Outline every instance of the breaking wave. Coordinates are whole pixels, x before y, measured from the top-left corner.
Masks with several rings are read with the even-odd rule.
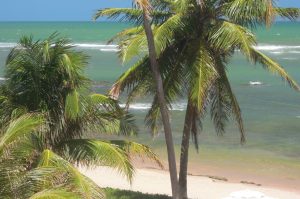
[[[269,52],[273,54],[291,53],[293,54],[298,53],[296,54],[300,53],[300,45],[277,45],[265,44],[261,44],[254,47],[254,48],[258,50]],[[99,50],[103,52],[117,52],[118,50],[118,46],[116,45],[111,44],[109,45],[98,43],[74,43],[74,47],[75,46],[81,49],[92,49]],[[0,48],[12,48],[16,46],[17,44],[18,43],[8,42],[0,42]]]
[[[132,103],[134,104],[130,104],[129,109],[136,110],[149,110],[151,107],[151,103]],[[184,111],[186,108],[186,103],[175,103],[177,104],[172,104],[172,109],[170,110],[177,111]],[[125,107],[127,105],[123,104],[120,104],[121,107]]]
[[[118,51],[117,45],[107,45],[103,44],[89,43],[74,43],[73,45],[79,48],[84,49],[95,49],[103,51],[107,51],[114,52]],[[17,44],[18,43],[8,42],[0,42],[0,48],[12,48],[16,46]]]

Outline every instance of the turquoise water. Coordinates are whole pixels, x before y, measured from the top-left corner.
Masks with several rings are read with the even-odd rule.
[[[300,161],[300,94],[294,91],[276,75],[268,73],[258,65],[250,65],[238,52],[229,64],[228,71],[232,87],[242,108],[248,143],[241,147],[239,143],[239,134],[233,122],[228,124],[227,133],[222,137],[217,137],[208,118],[204,124],[204,130],[200,137],[200,146],[205,150],[213,151],[212,154],[218,154],[224,150],[242,155],[255,154],[275,158],[291,159],[295,160],[298,165]],[[36,39],[43,38],[56,31],[73,40],[78,49],[87,53],[91,58],[86,72],[91,79],[95,81],[97,85],[95,89],[100,92],[105,92],[119,75],[128,68],[129,64],[122,65],[116,54],[116,47],[106,45],[106,41],[119,31],[129,26],[128,24],[104,22],[99,23],[93,22],[25,22],[21,23],[15,22],[0,22],[0,76],[2,75],[6,56],[21,35],[33,34]],[[269,30],[259,28],[256,32],[259,43],[258,48],[281,64],[296,79],[300,83],[300,23],[292,22],[278,22]],[[156,139],[151,139],[150,135],[143,125],[143,118],[149,106],[149,100],[142,100],[134,103],[131,110],[137,117],[137,122],[140,128],[140,134],[138,140],[161,149],[164,145],[163,136],[159,135]],[[172,113],[172,124],[176,145],[179,146],[184,115],[185,103],[183,99],[177,103]],[[260,86],[250,86],[248,81],[259,81],[265,84]]]

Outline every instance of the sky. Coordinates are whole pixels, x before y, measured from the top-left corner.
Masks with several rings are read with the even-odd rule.
[[[1,0],[0,13],[0,21],[90,21],[93,14],[98,10],[96,9],[111,7],[130,7],[132,0]],[[278,5],[284,7],[300,7],[300,0],[278,0]]]

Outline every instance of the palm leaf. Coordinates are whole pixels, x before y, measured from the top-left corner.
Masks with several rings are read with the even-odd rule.
[[[78,139],[74,140],[66,141],[57,146],[57,149],[63,153],[66,158],[70,161],[80,165],[93,166],[97,165],[100,166],[109,166],[116,169],[122,174],[127,177],[128,180],[131,181],[133,176],[134,170],[133,166],[130,162],[127,152],[118,147],[118,146],[105,141],[98,140],[84,139]]]
[[[253,59],[255,63],[257,62],[261,64],[262,64],[262,66],[271,72],[275,73],[282,77],[282,79],[286,81],[292,88],[298,91],[300,90],[300,88],[299,86],[280,65],[273,60],[257,50],[253,48],[252,47],[251,51]]]
[[[30,199],[79,199],[82,197],[79,197],[77,193],[73,193],[69,191],[62,189],[47,189],[40,192],[36,193],[29,198]]]
[[[56,154],[49,150],[44,150],[44,151],[41,155],[40,154],[38,167],[54,167],[59,168],[59,169],[64,171],[67,175],[67,184],[72,185],[73,185],[76,190],[81,194],[83,198],[94,199],[103,198],[103,195],[104,196],[102,191],[97,185],[82,174],[68,162]]]
[[[210,41],[213,48],[216,49],[214,48],[220,49],[221,52],[230,52],[236,48],[237,49],[241,50],[244,55],[249,59],[250,59],[251,55],[251,49],[253,45],[257,45],[256,44],[255,36],[252,33],[252,32],[242,26],[226,21],[221,21],[221,23],[218,23],[215,27],[210,36]]]
[[[78,117],[80,113],[79,94],[76,90],[74,90],[66,97],[65,114],[67,118],[74,120]]]
[[[245,133],[243,121],[240,107],[239,106],[238,102],[231,88],[230,83],[227,77],[227,75],[225,69],[226,68],[225,66],[219,58],[215,57],[216,62],[216,68],[220,77],[220,79],[218,80],[222,85],[222,92],[224,92],[228,99],[230,105],[229,106],[230,109],[232,114],[234,117],[236,122],[239,129],[240,135],[240,139],[241,143],[244,143],[245,141]]]
[[[43,117],[41,115],[37,114],[26,114],[14,120],[9,124],[5,130],[5,132],[0,139],[0,154],[2,153],[5,148],[5,147],[18,140],[38,129],[45,121]]]
[[[159,167],[163,168],[163,166],[158,157],[151,149],[151,148],[145,145],[134,142],[121,140],[112,140],[108,142],[114,144],[115,144],[123,150],[127,152],[129,155],[134,156],[138,156],[143,158],[145,157],[152,161],[154,161]]]
[[[281,17],[286,18],[290,20],[297,20],[295,19],[299,18],[300,14],[300,9],[298,8],[275,8],[275,10],[276,14],[280,16]]]

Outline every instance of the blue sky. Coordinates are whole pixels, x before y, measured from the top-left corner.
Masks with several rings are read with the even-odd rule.
[[[100,8],[113,7],[127,7],[131,6],[132,0],[1,0],[0,13],[0,21],[87,21],[91,20],[91,17],[96,10]],[[286,7],[300,7],[300,0],[279,0],[278,5]]]

